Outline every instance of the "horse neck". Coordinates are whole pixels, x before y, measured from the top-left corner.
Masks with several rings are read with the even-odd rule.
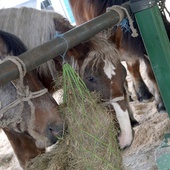
[[[12,146],[17,157],[22,168],[24,169],[26,168],[25,166],[28,161],[33,158],[40,154],[45,152],[45,149],[41,149],[36,146],[35,144],[35,140],[27,134],[25,133],[17,133],[12,131],[6,130],[8,129],[3,129],[9,140]]]
[[[129,1],[127,0],[90,0],[86,1],[78,0],[70,0],[70,4],[76,21],[76,24],[79,25],[92,19],[106,12],[106,8],[107,8],[114,5],[121,5],[123,3]],[[82,16],[83,14],[83,18]]]
[[[95,10],[96,7],[95,13],[95,17],[96,17],[106,12],[106,8],[116,5],[120,5],[130,0],[90,0],[93,1],[93,6]]]

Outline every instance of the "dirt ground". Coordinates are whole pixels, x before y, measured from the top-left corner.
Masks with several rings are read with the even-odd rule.
[[[136,118],[139,122],[140,125],[134,128],[135,132],[134,140],[130,148],[126,149],[123,153],[123,161],[126,170],[157,170],[156,162],[157,156],[156,158],[157,151],[163,140],[164,135],[168,130],[169,127],[170,129],[170,120],[167,113],[158,113],[155,106],[155,102],[144,103],[140,103],[134,98],[136,98],[132,87],[132,83],[129,75],[127,78],[129,84],[129,88],[132,93],[132,98],[133,96],[134,101],[130,103],[131,106],[133,111]],[[21,170],[21,169],[18,162],[8,141],[5,135],[1,130],[0,132],[0,170]],[[144,75],[145,69],[144,64],[141,68],[142,69],[143,77]],[[145,81],[147,82],[146,79],[145,77]]]

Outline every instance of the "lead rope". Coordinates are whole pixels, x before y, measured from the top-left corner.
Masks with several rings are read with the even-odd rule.
[[[17,57],[11,56],[7,56],[5,59],[1,60],[0,59],[0,64],[4,63],[6,61],[12,61],[18,67],[19,73],[19,79],[12,81],[12,83],[16,89],[17,91],[17,95],[18,95],[16,100],[0,110],[0,118],[2,118],[4,113],[11,109],[20,104],[20,108],[18,113],[17,116],[13,117],[13,119],[1,120],[0,121],[0,127],[5,128],[3,127],[8,127],[9,124],[16,124],[21,122],[22,120],[22,114],[24,107],[24,102],[28,102],[29,107],[30,105],[31,112],[31,116],[30,121],[28,127],[28,131],[32,137],[40,139],[46,141],[47,139],[36,132],[34,131],[35,113],[35,108],[31,100],[32,99],[39,97],[43,95],[49,91],[47,89],[43,89],[35,92],[31,92],[29,89],[29,87],[24,85],[24,77],[26,73],[26,68],[25,64],[22,60]],[[14,127],[15,130],[19,132],[23,132],[24,130],[22,123],[21,126],[21,131],[20,131]]]

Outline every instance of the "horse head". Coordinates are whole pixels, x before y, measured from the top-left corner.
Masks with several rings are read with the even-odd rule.
[[[13,82],[6,85],[0,88],[1,94],[0,98],[2,111],[7,110],[1,116],[2,127],[18,133],[26,133],[30,136],[36,141],[37,147],[44,148],[53,144],[57,141],[58,137],[61,137],[63,133],[63,122],[60,115],[59,111],[58,106],[54,100],[51,96],[47,91],[42,91],[44,88],[41,83],[34,74],[31,72],[27,73],[24,79],[24,86],[18,84]],[[11,103],[15,103],[11,109],[10,105]],[[36,95],[36,91],[40,91],[40,93]]]
[[[120,55],[114,44],[110,42],[106,38],[98,36],[94,36],[94,37],[86,41],[81,43],[73,48],[67,51],[67,55],[65,58],[79,74],[85,83],[87,87],[90,91],[95,91],[100,93],[102,101],[103,101],[110,105],[114,107],[118,121],[120,125],[121,133],[119,139],[120,147],[123,148],[130,145],[132,141],[133,137],[131,125],[129,118],[129,116],[136,122],[132,115],[131,110],[128,104],[127,94],[126,87],[126,71],[122,64],[121,64],[119,59]],[[62,22],[58,20],[58,24],[57,25],[62,25],[61,27],[59,26],[57,27],[57,31],[62,34],[70,29],[70,25],[64,25],[63,27]],[[63,34],[59,37],[62,38]]]
[[[24,68],[24,66],[17,57],[12,55],[19,55],[27,50],[23,43],[15,36],[0,30],[0,61],[9,60],[13,62],[18,66],[20,74],[20,78],[6,84],[0,87],[0,126],[5,132],[12,145],[15,152],[20,162],[21,166],[25,167],[26,161],[27,161],[41,153],[44,152],[44,148],[56,143],[58,139],[62,137],[64,129],[64,123],[61,115],[59,111],[58,105],[49,93],[47,89],[45,89],[38,77],[33,71],[29,72],[24,76],[21,67]],[[2,54],[7,55],[9,56],[3,56]]]

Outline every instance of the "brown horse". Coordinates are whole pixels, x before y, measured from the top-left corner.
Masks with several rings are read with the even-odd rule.
[[[102,100],[113,106],[116,111],[117,118],[120,125],[121,132],[119,138],[120,147],[124,148],[130,145],[133,139],[133,134],[130,119],[131,118],[134,124],[136,122],[130,109],[125,86],[126,82],[125,79],[126,75],[126,71],[122,64],[120,63],[119,58],[120,57],[119,53],[113,45],[105,39],[101,37],[96,37],[86,42],[82,43],[68,51],[66,61],[70,62],[81,76],[89,89],[89,90],[94,91],[100,92]],[[68,31],[74,27],[60,15],[54,12],[40,11],[35,9],[27,8],[21,8],[19,9],[11,8],[9,9],[0,9],[0,15],[1,19],[0,26],[1,29],[6,30],[20,37],[20,38],[27,46],[30,49],[52,39],[56,35],[56,31],[62,33]],[[59,68],[61,60],[62,60],[60,56],[57,57],[35,70],[43,85],[53,92],[52,87],[52,83],[56,76],[57,71]]]
[[[140,102],[144,101],[145,102],[152,100],[152,96],[154,95],[157,108],[158,111],[165,111],[164,103],[163,102],[152,69],[149,61],[145,54],[146,54],[146,51],[140,35],[139,36],[135,38],[131,37],[131,32],[128,21],[127,20],[123,20],[119,25],[113,28],[112,33],[112,34],[109,39],[110,40],[114,43],[115,43],[118,49],[121,54],[122,58],[119,59],[122,61],[126,61],[127,65],[127,68],[132,78],[133,84],[137,97]],[[123,3],[127,2],[129,0],[69,0],[77,26],[92,19],[106,12],[106,8],[115,5],[120,5]],[[149,92],[148,88],[143,80],[141,75],[140,72],[140,61],[143,60],[146,66],[146,75],[151,83],[150,82],[150,87],[149,89],[151,90],[152,94]],[[134,24],[137,29],[137,25],[135,21]]]
[[[85,83],[87,87],[90,91],[95,91],[99,92],[101,96],[101,100],[112,106],[115,110],[117,119],[119,123],[121,131],[119,135],[119,142],[120,148],[125,148],[131,144],[133,137],[133,131],[131,126],[131,122],[134,126],[137,122],[134,118],[129,104],[125,77],[126,79],[126,71],[124,67],[119,60],[120,55],[116,48],[113,44],[106,39],[98,36],[95,36],[89,40],[85,42],[81,43],[72,49],[68,50],[67,55],[65,58],[79,74]],[[70,23],[63,18],[59,20],[54,19],[56,29],[59,33],[63,33],[69,30],[74,27],[70,25]],[[62,34],[58,37],[62,38]]]
[[[31,72],[28,72],[23,79],[23,81],[15,80],[6,84],[7,85],[0,86],[0,126],[4,131],[7,136],[22,167],[24,168],[27,162],[38,155],[45,152],[45,147],[50,146],[57,142],[58,138],[62,136],[63,132],[63,121],[60,114],[58,110],[58,106],[54,99],[51,96],[38,79],[35,73]],[[8,58],[14,62],[18,61],[14,57],[26,51],[25,45],[15,36],[4,31],[0,31],[0,61]],[[9,57],[4,57],[7,55],[13,55]],[[36,95],[37,92],[41,93],[36,96]]]

